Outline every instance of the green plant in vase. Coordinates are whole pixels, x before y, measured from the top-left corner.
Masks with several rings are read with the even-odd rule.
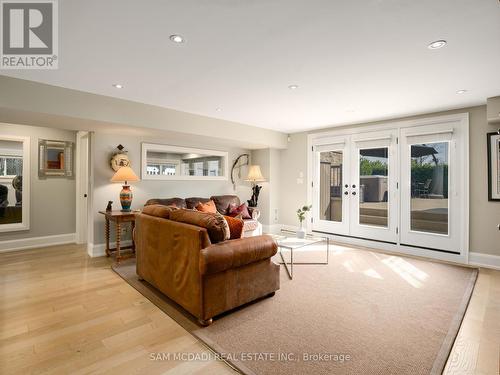
[[[296,234],[298,238],[305,238],[306,230],[303,224],[306,218],[307,213],[311,211],[312,207],[312,205],[307,206],[307,205],[304,206],[298,209],[296,213],[300,223],[300,227]]]

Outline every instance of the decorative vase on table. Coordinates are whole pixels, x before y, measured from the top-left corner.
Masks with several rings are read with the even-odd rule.
[[[300,227],[297,231],[296,234],[297,238],[304,239],[306,234],[306,229],[304,228],[303,221],[300,222]]]
[[[139,181],[139,179],[132,169],[128,166],[120,167],[111,180],[113,182],[124,182],[124,185],[122,185],[122,189],[120,193],[120,201],[122,208],[122,212],[131,212],[131,207],[133,195],[128,182],[133,181]]]

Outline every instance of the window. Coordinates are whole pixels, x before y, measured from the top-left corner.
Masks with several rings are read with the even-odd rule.
[[[22,174],[22,168],[23,160],[22,156],[0,155],[0,177],[14,177]]]
[[[194,179],[227,179],[228,157],[228,152],[226,152],[173,146],[142,143],[142,178],[145,179],[181,180]]]

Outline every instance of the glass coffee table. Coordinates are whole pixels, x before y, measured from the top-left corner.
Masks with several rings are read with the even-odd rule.
[[[329,237],[316,236],[308,234],[302,239],[297,237],[295,232],[286,230],[281,230],[280,234],[271,234],[271,235],[278,245],[278,252],[282,260],[283,261],[279,263],[284,265],[290,279],[293,279],[293,265],[326,265],[329,261]],[[300,249],[320,244],[326,242],[326,260],[318,262],[294,262],[294,251]],[[288,250],[290,253],[290,262],[285,261],[283,254],[283,250]]]

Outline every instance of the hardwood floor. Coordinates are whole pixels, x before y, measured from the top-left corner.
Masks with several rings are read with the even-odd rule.
[[[222,362],[212,361],[185,362],[175,361],[152,361],[149,353],[174,352],[207,352],[206,347],[124,281],[110,269],[111,261],[106,258],[88,258],[84,248],[74,245],[63,246],[0,254],[0,374],[86,374],[90,373],[131,374],[234,374],[233,370]]]
[[[150,359],[150,353],[177,352],[208,353],[208,349],[113,272],[110,268],[111,260],[104,258],[88,258],[84,247],[72,245],[0,254],[0,374],[86,374],[90,373],[143,374],[235,374],[233,370],[222,362],[214,361],[155,361]],[[500,271],[481,269],[468,310],[451,354],[445,374],[473,375],[499,374],[500,352]]]

